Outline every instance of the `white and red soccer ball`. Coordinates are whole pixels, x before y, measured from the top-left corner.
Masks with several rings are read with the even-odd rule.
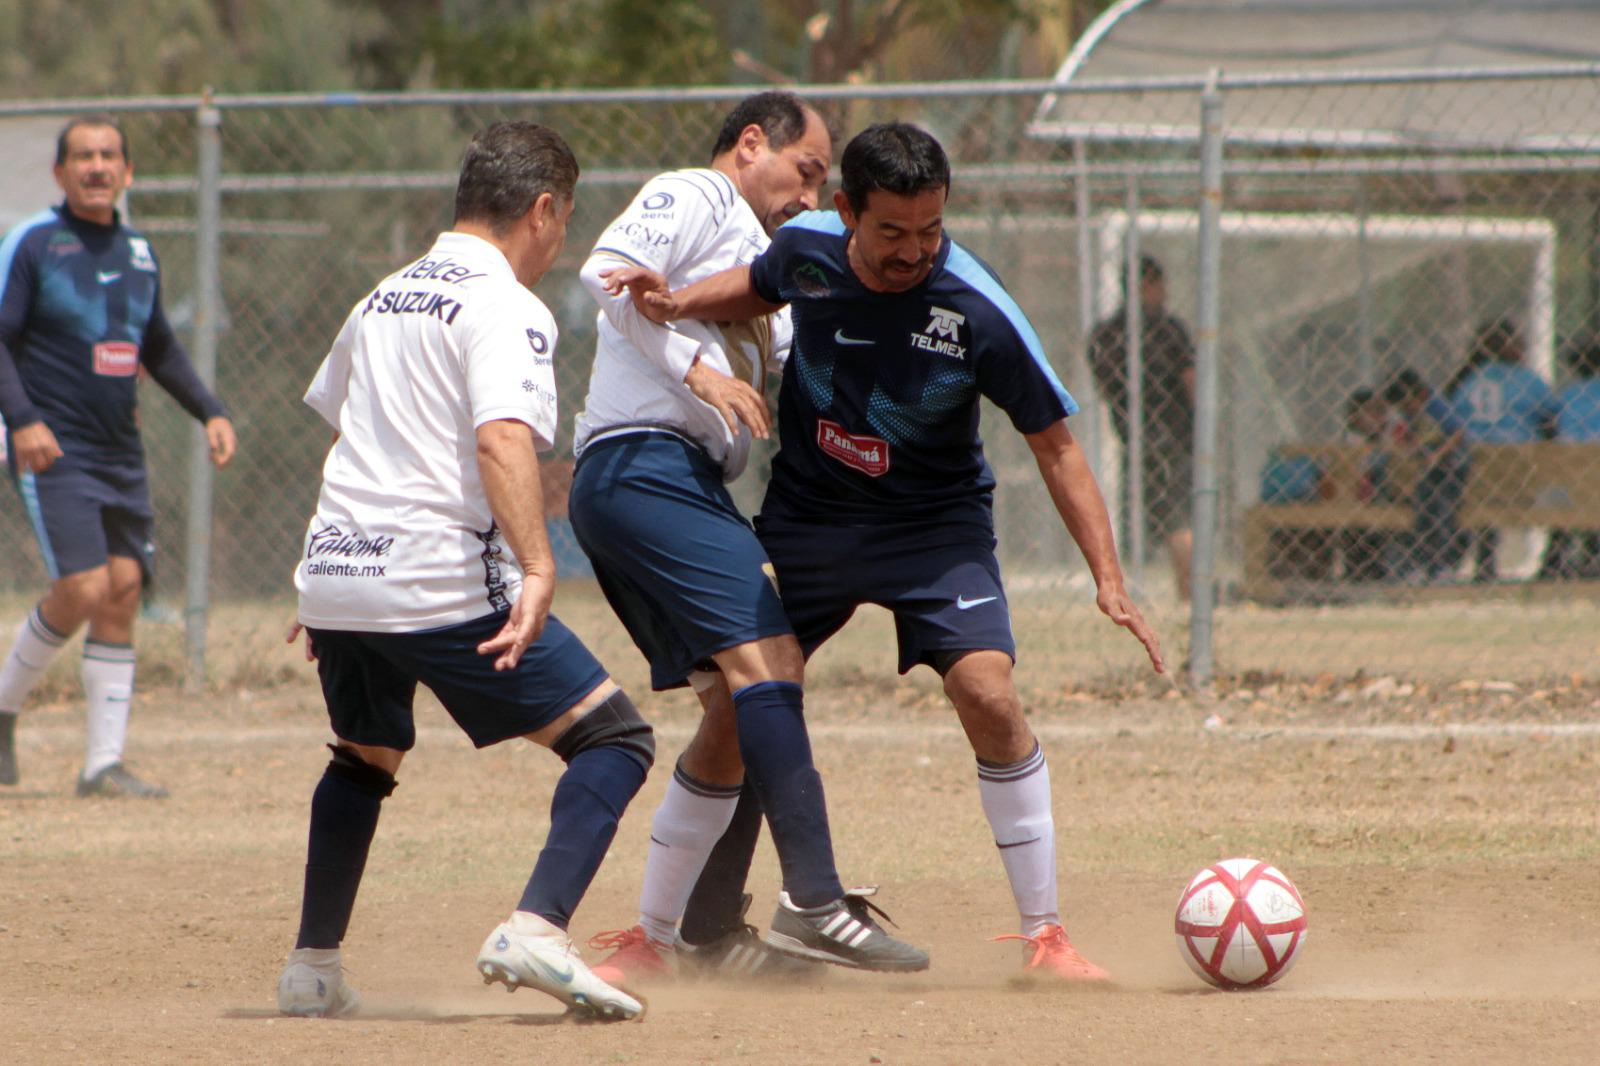
[[[1175,929],[1180,952],[1192,970],[1208,983],[1224,989],[1260,988],[1275,982],[1290,969],[1304,945],[1307,927],[1306,909],[1298,891],[1288,877],[1270,864],[1247,858],[1234,858],[1215,863],[1195,874],[1181,895],[1176,912]]]

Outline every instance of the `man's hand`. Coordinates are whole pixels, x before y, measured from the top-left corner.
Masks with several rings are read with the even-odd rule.
[[[1166,674],[1166,668],[1159,640],[1123,587],[1114,583],[1099,588],[1097,595],[1097,607],[1116,624],[1129,630],[1144,646],[1153,667],[1158,674]]]
[[[495,636],[479,644],[477,650],[481,654],[495,656],[494,666],[497,671],[513,669],[529,646],[539,638],[549,613],[554,593],[554,576],[536,572],[525,574],[521,593],[512,607],[505,624]]]
[[[218,467],[226,466],[236,452],[237,440],[233,425],[227,417],[218,416],[210,419],[205,423],[204,428],[212,462]]]
[[[741,422],[749,427],[755,439],[766,440],[770,433],[770,413],[764,396],[748,383],[720,372],[698,359],[685,375],[684,383],[696,397],[715,408],[724,419],[733,435],[738,436]]]
[[[40,473],[48,469],[63,453],[51,430],[44,422],[40,421],[18,428],[13,428],[11,435],[12,447],[17,457],[19,469]]]
[[[654,323],[665,324],[680,317],[665,276],[642,266],[622,266],[600,272],[604,288],[610,294],[617,295],[626,289],[639,312]]]
[[[302,632],[302,625],[296,620],[291,623],[285,634],[285,643],[292,645]],[[310,633],[305,633],[304,649],[305,661],[310,662],[316,661],[317,656]]]

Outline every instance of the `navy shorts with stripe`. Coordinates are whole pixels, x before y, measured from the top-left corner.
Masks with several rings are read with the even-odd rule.
[[[893,612],[899,649],[898,669],[902,675],[921,662],[933,666],[939,652],[999,649],[1015,660],[1015,644],[992,531],[972,524],[833,525],[764,516],[756,520],[760,538],[776,571],[779,591],[802,650],[809,656],[845,624],[861,604],[875,604]]]
[[[699,447],[673,434],[645,431],[605,439],[587,446],[577,464],[569,498],[569,514],[578,542],[593,563],[596,577],[609,603],[651,665],[651,684],[657,691],[684,684],[690,671],[719,651],[751,641],[792,632],[767,569],[769,559],[723,484],[720,467]]]
[[[413,700],[418,683],[430,689],[476,747],[481,748],[538,730],[564,713],[609,677],[605,669],[573,633],[554,616],[549,616],[539,639],[530,646],[512,670],[496,671],[493,656],[478,653],[477,646],[500,631],[509,615],[500,611],[468,622],[425,631],[394,633],[309,629],[332,729],[339,738],[359,744],[409,751],[415,744]]]
[[[142,463],[91,466],[63,456],[42,472],[15,471],[16,483],[51,580],[103,566],[112,555],[136,559],[146,566],[153,552],[151,538],[153,519],[146,473]]]

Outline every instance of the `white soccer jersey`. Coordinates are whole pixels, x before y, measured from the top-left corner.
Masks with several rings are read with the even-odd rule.
[[[790,326],[787,309],[759,320],[722,325],[687,320],[660,327],[639,314],[626,293],[614,296],[604,292],[599,271],[631,262],[662,272],[674,290],[733,266],[749,264],[770,242],[757,217],[726,175],[710,168],[667,172],[647,182],[624,212],[605,229],[581,272],[583,283],[601,306],[597,324],[597,347],[585,408],[576,421],[575,449],[579,454],[593,439],[645,425],[669,429],[699,443],[723,468],[725,480],[734,480],[745,467],[752,438],[747,426],[735,438],[715,408],[694,396],[682,381],[697,355],[712,368],[764,389],[766,372],[779,366],[789,350]]]
[[[476,455],[476,428],[492,420],[513,419],[531,426],[539,449],[552,445],[557,417],[553,356],[558,329],[547,307],[518,281],[500,250],[475,236],[447,231],[423,258],[393,273],[354,307],[304,398],[340,434],[324,465],[323,486],[296,573],[301,623],[319,628],[384,632],[423,630],[468,621],[508,607],[520,589],[521,571],[496,527],[481,480]]]

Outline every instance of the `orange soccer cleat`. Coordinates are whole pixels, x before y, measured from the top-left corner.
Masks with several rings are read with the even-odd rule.
[[[1023,967],[1026,973],[1050,974],[1069,981],[1108,981],[1112,978],[1108,971],[1084,958],[1071,944],[1062,925],[1050,924],[1033,936],[1008,934],[991,938],[991,940],[1023,940],[1027,957]]]
[[[671,961],[674,949],[651,940],[639,924],[629,929],[604,932],[593,935],[588,942],[590,949],[613,951],[610,956],[591,967],[593,973],[608,984],[620,986],[672,977],[675,972]]]

